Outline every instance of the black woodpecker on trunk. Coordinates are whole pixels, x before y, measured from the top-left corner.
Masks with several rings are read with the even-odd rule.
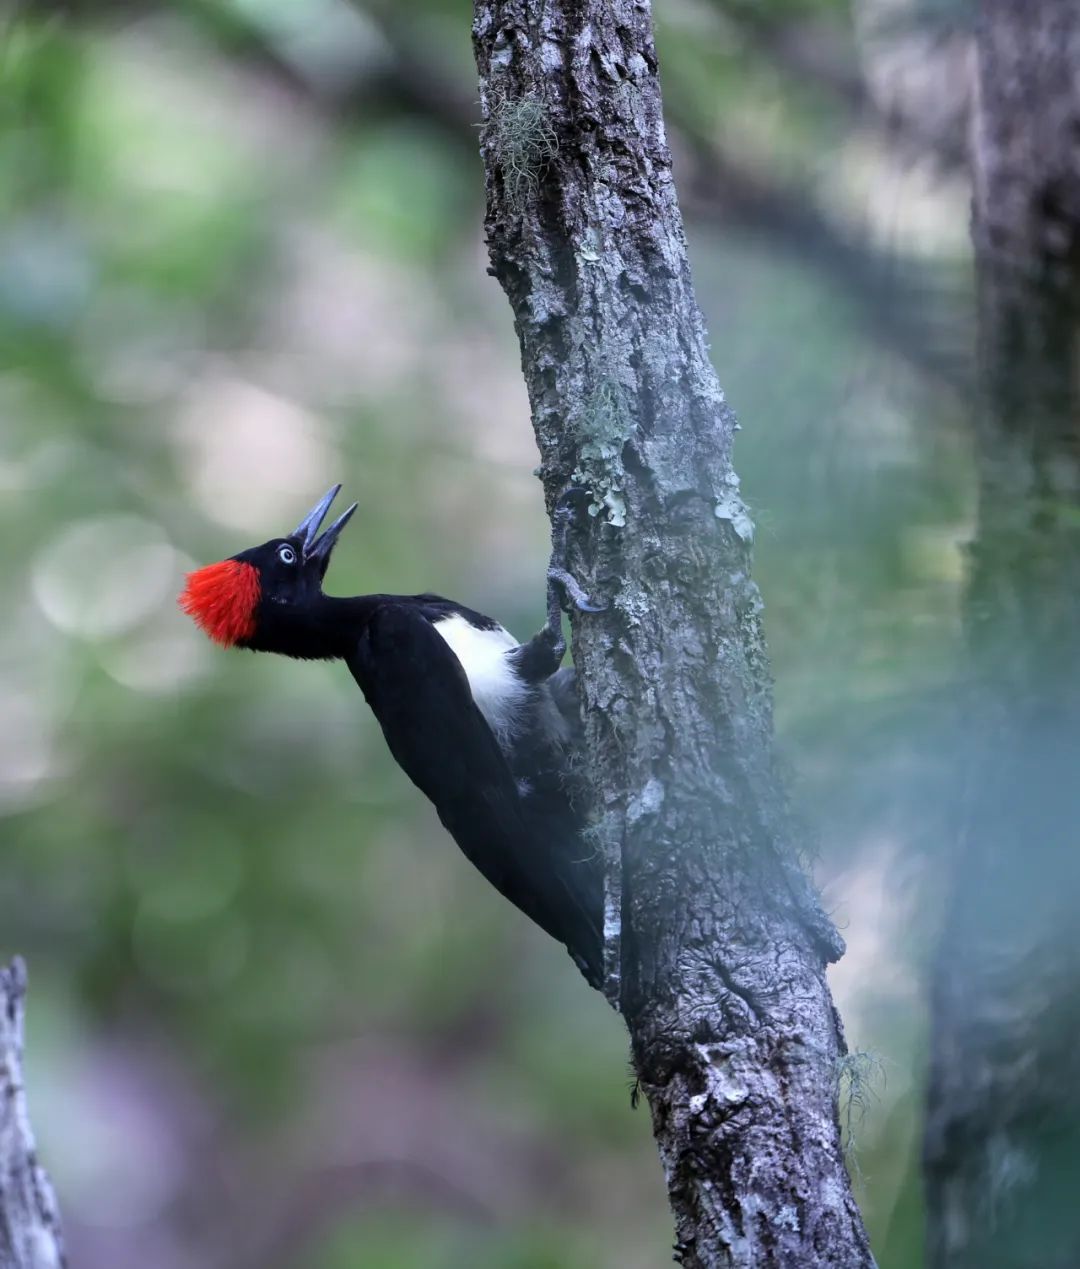
[[[566,948],[592,987],[602,987],[603,877],[601,860],[583,839],[583,813],[572,772],[571,756],[580,728],[572,668],[559,669],[566,648],[561,629],[561,606],[564,596],[586,612],[596,610],[561,564],[569,506],[558,508],[555,550],[548,574],[548,622],[528,643],[521,644],[494,619],[438,595],[373,594],[346,598],[325,595],[322,585],[334,546],[356,503],[319,535],[320,526],[341,486],[334,486],[293,532],[189,574],[179,604],[213,640],[221,644],[305,659],[343,659],[376,717],[395,761],[434,805],[440,819],[464,853],[496,889]]]

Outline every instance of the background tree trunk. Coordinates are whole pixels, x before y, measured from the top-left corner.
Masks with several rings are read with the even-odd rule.
[[[22,1071],[22,1061],[26,976],[24,963],[18,958],[0,972],[0,1071],[3,1086],[0,1101],[0,1269],[62,1269],[66,1264],[58,1208],[49,1178],[37,1163],[35,1144],[28,1116]]]
[[[571,484],[585,491],[570,567],[608,610],[572,620],[596,810],[593,838],[609,863],[608,989],[630,1028],[634,1065],[649,1102],[676,1221],[677,1253],[692,1266],[865,1266],[873,1263],[843,1163],[836,1104],[844,1041],[824,973],[843,945],[802,874],[772,747],[771,690],[756,587],[749,577],[752,529],[730,461],[734,422],[713,372],[692,285],[664,130],[649,7],[643,0],[476,0],[474,35],[481,87],[491,262],[515,313],[548,506]]]
[[[933,1044],[925,1156],[931,1265],[936,1269],[1053,1269],[1080,1264],[1080,1091],[1075,1076],[1080,1027],[1080,947],[1076,935],[1080,877],[1080,463],[1077,398],[1080,370],[1080,7],[1055,0],[984,0],[979,17],[973,155],[975,186],[973,228],[978,275],[981,394],[978,406],[979,529],[972,553],[966,616],[974,676],[963,721],[967,788],[935,985]]]

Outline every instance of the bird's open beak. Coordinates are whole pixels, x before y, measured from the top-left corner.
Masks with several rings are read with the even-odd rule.
[[[322,560],[324,569],[340,533],[359,505],[354,503],[319,536],[319,529],[333,501],[341,489],[341,484],[335,484],[308,514],[290,537],[299,540],[304,561]]]

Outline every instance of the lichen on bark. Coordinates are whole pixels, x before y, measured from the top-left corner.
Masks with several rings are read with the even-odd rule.
[[[581,515],[572,538],[571,566],[606,611],[572,616],[573,648],[583,707],[597,840],[604,850],[609,877],[607,989],[628,1023],[634,1067],[648,1100],[675,1219],[677,1255],[689,1266],[867,1266],[873,1263],[845,1169],[838,1124],[835,1071],[845,1045],[824,973],[843,945],[797,862],[799,843],[774,759],[770,676],[761,623],[761,598],[750,574],[752,527],[730,459],[735,422],[713,370],[692,283],[664,128],[649,5],[642,0],[476,0],[473,38],[480,73],[490,266],[511,301],[549,508],[574,484],[586,490],[592,515]],[[556,141],[524,202],[498,142],[497,112],[520,100],[541,101]]]

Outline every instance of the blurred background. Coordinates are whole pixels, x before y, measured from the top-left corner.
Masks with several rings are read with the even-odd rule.
[[[475,78],[465,0],[189,0],[69,4],[0,6],[0,507],[3,620],[0,624],[0,951],[26,955],[31,973],[28,1084],[41,1153],[57,1184],[74,1265],[168,1269],[644,1269],[670,1262],[671,1225],[645,1108],[632,1111],[624,1031],[563,953],[479,880],[395,765],[345,669],[221,652],[175,609],[185,570],[287,531],[334,480],[361,506],[333,561],[332,592],[439,590],[497,616],[523,638],[542,623],[547,531],[510,309],[485,271]],[[882,1269],[919,1266],[923,1231],[918,1166],[927,1035],[927,969],[939,921],[948,696],[962,648],[960,606],[975,487],[970,410],[968,184],[963,158],[969,37],[954,7],[893,0],[656,0],[657,37],[677,177],[718,375],[742,422],[735,459],[758,524],[756,563],[776,677],[780,739],[800,809],[818,838],[818,881],[850,947],[831,978],[864,1081],[842,1104],[858,1191]]]

